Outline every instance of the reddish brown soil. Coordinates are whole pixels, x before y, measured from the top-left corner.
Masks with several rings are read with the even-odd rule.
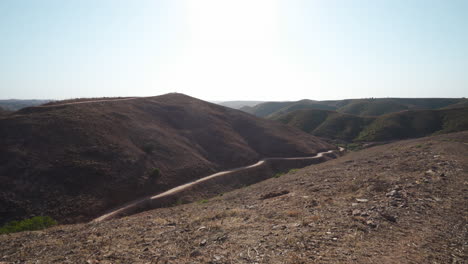
[[[76,104],[26,108],[0,119],[0,223],[37,215],[49,215],[63,223],[87,221],[109,209],[148,194],[154,194],[218,171],[250,164],[264,157],[280,157],[307,156],[334,147],[314,137],[293,128],[251,116],[240,111],[205,102],[182,94],[170,94],[156,97],[86,103],[81,100]],[[160,175],[151,174],[154,168],[160,168]]]
[[[0,262],[13,263],[172,263],[404,263],[467,263],[466,244],[467,239],[468,131],[434,137],[403,141],[347,154],[343,157],[315,165],[224,194],[215,198],[169,208],[158,209],[125,218],[103,222],[54,227],[46,231],[26,232],[0,236]]]

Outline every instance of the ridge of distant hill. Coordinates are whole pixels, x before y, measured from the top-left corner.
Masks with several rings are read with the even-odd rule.
[[[468,107],[464,108],[460,108],[433,110],[411,110],[392,113],[376,117],[365,117],[332,111],[310,109],[300,110],[272,117],[272,119],[298,128],[313,135],[330,139],[350,141],[383,141],[410,138],[425,136],[433,134],[438,134],[468,130]]]
[[[160,96],[143,98],[109,99],[87,103],[83,100],[64,104],[57,102],[49,106],[29,107],[0,118],[0,223],[15,219],[25,218],[34,215],[48,215],[63,223],[86,221],[111,208],[142,196],[160,192],[218,171],[251,164],[265,157],[281,157],[306,156],[335,147],[298,129],[269,120],[258,118],[243,112],[203,101],[181,94],[169,94]]]
[[[264,101],[246,101],[239,100],[235,101],[220,101],[212,102],[223,106],[224,106],[236,109],[240,109],[244,107],[251,107],[257,105],[261,103],[264,103]]]
[[[11,111],[6,110],[1,107],[0,108],[0,115],[4,115],[9,113]]]
[[[23,108],[28,107],[40,105],[50,102],[52,100],[35,100],[37,99],[31,100],[30,100],[10,99],[6,100],[0,100],[0,107],[4,108],[5,110],[16,111]]]
[[[447,108],[459,108],[468,105],[468,99],[462,98],[372,98],[370,99],[357,99],[335,100],[322,101],[306,100],[286,102],[267,102],[256,105],[252,107],[244,107],[240,110],[262,117],[266,117],[270,118],[297,110],[304,109],[309,109],[332,110],[342,113],[351,114],[361,116],[378,116],[386,114],[408,110],[438,109]]]

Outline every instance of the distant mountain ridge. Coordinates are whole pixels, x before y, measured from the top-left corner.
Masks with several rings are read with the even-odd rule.
[[[235,101],[218,101],[212,102],[223,106],[224,106],[236,109],[239,109],[243,107],[250,107],[266,102],[264,101],[246,101],[239,100]]]
[[[0,100],[0,107],[6,110],[15,111],[27,107],[35,106],[47,103],[53,100],[38,100],[34,99],[30,100],[14,99],[9,99],[7,100]]]
[[[257,116],[271,118],[297,110],[304,109],[310,109],[331,110],[347,114],[351,114],[361,116],[378,116],[386,114],[408,110],[440,109],[445,108],[456,108],[463,107],[468,105],[468,99],[462,98],[374,98],[369,99],[355,99],[335,100],[319,101],[304,99],[305,100],[286,102],[268,102],[259,104],[252,107],[244,106],[241,110]]]

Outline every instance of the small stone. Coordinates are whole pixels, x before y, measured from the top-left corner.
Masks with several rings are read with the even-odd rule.
[[[282,229],[283,230],[287,228],[285,225],[276,225],[271,228],[273,229],[275,230],[276,229]]]
[[[333,241],[337,241],[337,238],[335,237],[332,238]]]
[[[202,254],[199,250],[195,250],[190,253],[190,257],[197,257],[202,255]]]
[[[366,224],[370,226],[371,227],[375,228],[377,226],[374,221],[370,220],[369,220],[365,222],[367,223]]]
[[[361,210],[357,209],[356,209],[352,211],[352,215],[355,216],[360,215],[361,214]]]
[[[227,235],[222,235],[224,236],[220,236],[216,238],[216,241],[225,242],[223,241],[227,240]]]
[[[431,175],[433,175],[435,172],[431,169],[429,170],[428,170],[424,173]]]
[[[356,201],[361,203],[365,203],[368,202],[368,199],[360,198],[356,198]]]
[[[204,239],[198,244],[201,246],[205,246],[207,244],[207,240],[205,239]]]
[[[392,222],[396,222],[397,220],[397,218],[395,216],[384,213],[381,213],[381,216],[388,221]]]

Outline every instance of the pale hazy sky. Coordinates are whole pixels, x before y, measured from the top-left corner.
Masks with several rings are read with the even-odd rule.
[[[0,5],[0,99],[15,98],[60,99],[80,97],[123,96],[147,96],[178,92],[207,100],[261,100],[334,99],[372,97],[468,97],[468,0],[214,0],[1,0]]]

